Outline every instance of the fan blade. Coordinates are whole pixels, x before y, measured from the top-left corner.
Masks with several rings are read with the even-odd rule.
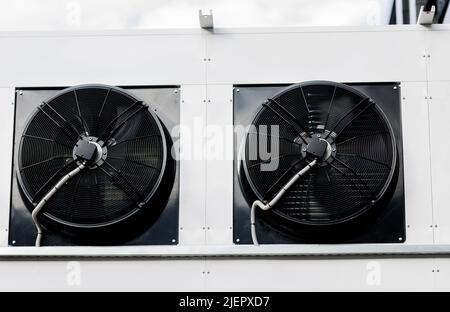
[[[98,137],[99,137],[99,139],[104,137],[109,131],[110,133],[110,129],[113,128],[116,122],[117,121],[123,116],[134,108],[139,108],[139,105],[142,105],[142,101],[137,101],[132,104],[132,105],[128,107],[123,111],[111,120],[107,125],[103,131]],[[136,112],[135,110],[134,114]],[[127,116],[128,118],[130,117],[128,116]]]
[[[320,133],[324,131],[327,120],[330,107],[332,104],[336,89],[336,85],[313,85],[315,84],[301,87],[302,92],[303,96],[307,102],[309,107],[308,116],[308,130],[311,135],[318,132]]]

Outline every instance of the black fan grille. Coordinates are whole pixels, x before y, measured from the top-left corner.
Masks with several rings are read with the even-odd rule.
[[[59,179],[75,167],[78,163],[73,157],[73,149],[80,139],[94,138],[98,143],[106,148],[107,154],[102,163],[84,170],[77,176],[66,183],[51,199],[45,207],[45,216],[61,223],[79,227],[90,227],[103,226],[123,220],[138,210],[153,196],[163,175],[166,158],[166,144],[162,127],[156,116],[141,102],[119,88],[103,86],[81,86],[62,91],[57,96],[42,104],[30,119],[23,134],[19,148],[19,181],[28,200],[35,203],[39,201]]]
[[[305,138],[319,134],[333,144],[335,151],[327,161],[313,169],[294,184],[272,210],[287,220],[299,223],[316,225],[340,223],[358,216],[371,207],[382,197],[394,174],[396,157],[395,142],[389,123],[377,105],[364,95],[344,85],[333,83],[310,83],[290,87],[264,103],[254,119],[245,143],[244,171],[251,187],[258,198],[264,200],[270,200],[292,176],[311,161],[302,150],[306,145]],[[260,165],[266,162],[259,157],[251,159],[257,147],[256,141],[277,137],[270,134],[270,125],[279,125],[279,167],[273,171],[262,171]]]

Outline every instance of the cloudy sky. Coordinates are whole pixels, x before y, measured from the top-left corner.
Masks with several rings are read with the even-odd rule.
[[[76,29],[123,29],[146,28],[175,28],[198,27],[198,9],[213,9],[215,26],[220,27],[284,26],[310,26],[386,24],[389,18],[393,0],[208,0],[77,0],[0,0],[0,30],[53,30]]]

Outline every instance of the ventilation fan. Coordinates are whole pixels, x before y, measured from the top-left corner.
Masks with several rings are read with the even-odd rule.
[[[176,167],[174,160],[170,156],[171,140],[164,125],[153,109],[129,92],[116,87],[97,85],[85,85],[65,89],[40,103],[24,125],[17,147],[17,183],[23,204],[28,210],[27,218],[32,217],[36,229],[33,234],[37,236],[36,245],[40,245],[41,235],[45,245],[47,232],[59,234],[79,244],[115,244],[129,241],[145,232],[161,217],[173,189]],[[176,242],[173,231],[166,230],[166,243]],[[20,235],[17,226],[12,236]],[[56,244],[49,234],[50,244]],[[21,215],[18,211],[13,217]],[[13,241],[18,245],[16,236]],[[158,238],[164,240],[160,233]]]
[[[348,85],[331,82],[309,82],[290,86],[261,99],[255,115],[249,119],[248,130],[240,142],[238,167],[241,192],[247,203],[245,208],[251,217],[244,217],[249,225],[240,227],[242,219],[236,224],[235,236],[240,242],[248,242],[248,231],[252,232],[252,241],[257,244],[259,238],[266,243],[289,242],[404,242],[404,210],[402,202],[401,155],[398,148],[399,130],[398,85],[367,85],[366,89],[371,91],[372,96]],[[242,106],[241,100],[248,103],[246,92],[253,95],[258,86],[250,90],[240,88],[234,105]],[[391,119],[395,120],[395,131],[380,104],[388,106]]]

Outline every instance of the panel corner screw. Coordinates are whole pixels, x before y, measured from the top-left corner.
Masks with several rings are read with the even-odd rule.
[[[172,243],[176,243],[176,240],[174,239],[172,239]]]
[[[236,89],[236,92],[240,92],[240,89]]]
[[[21,90],[19,90],[19,95],[23,95],[23,91]]]
[[[174,90],[175,95],[177,92],[178,94],[178,90]]]
[[[238,238],[237,237],[236,242],[240,242],[240,239]]]
[[[394,90],[399,88],[396,86],[393,87]]]

